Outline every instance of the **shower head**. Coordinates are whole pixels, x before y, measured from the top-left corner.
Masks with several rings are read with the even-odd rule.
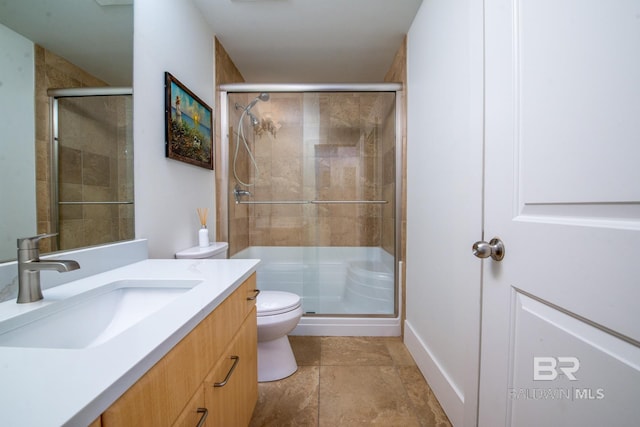
[[[247,109],[247,114],[248,114],[251,120],[252,125],[255,126],[259,125],[260,123],[260,122],[255,115],[254,115],[249,111]]]
[[[258,101],[262,101],[264,102],[268,101],[270,97],[269,93],[265,93],[263,92],[258,95],[255,99],[251,101],[249,105],[247,105],[246,109],[247,113]]]

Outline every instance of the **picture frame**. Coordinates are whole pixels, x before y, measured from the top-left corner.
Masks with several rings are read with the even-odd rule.
[[[165,114],[166,132],[165,151],[166,157],[212,170],[214,169],[214,146],[213,142],[215,133],[213,125],[213,111],[210,107],[170,73],[165,71]]]

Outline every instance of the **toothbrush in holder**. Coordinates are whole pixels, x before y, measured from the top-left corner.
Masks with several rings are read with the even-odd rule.
[[[207,222],[208,208],[197,208],[197,211],[201,226],[198,234],[199,246],[202,247],[208,247],[210,244],[209,240],[209,236],[207,226]]]

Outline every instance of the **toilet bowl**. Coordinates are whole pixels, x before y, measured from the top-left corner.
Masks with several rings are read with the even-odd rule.
[[[289,376],[296,372],[298,367],[287,336],[297,325],[303,313],[299,296],[293,293],[277,291],[261,291],[257,298],[258,360],[258,382],[265,382],[278,380]]]
[[[278,380],[289,376],[296,372],[297,364],[287,336],[297,325],[303,313],[299,296],[293,293],[277,291],[261,291],[256,300],[257,316],[258,354],[258,382],[265,382]],[[227,258],[228,244],[224,242],[215,242],[206,247],[194,247],[177,252],[174,256],[178,259],[222,259]]]

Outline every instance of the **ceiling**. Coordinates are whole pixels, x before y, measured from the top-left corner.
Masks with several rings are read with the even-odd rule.
[[[227,51],[247,82],[255,83],[352,82],[381,82],[389,68],[397,51],[415,16],[422,0],[193,0],[216,33],[217,37]]]
[[[293,83],[312,82],[332,83],[382,82],[422,0],[191,0],[201,12],[247,82]],[[133,35],[131,30],[133,21],[132,0],[0,0],[0,23],[67,59],[114,86],[131,86]],[[101,6],[96,3],[116,3],[109,6]]]
[[[131,5],[132,0],[98,0],[102,4],[112,3],[117,5],[101,6],[94,0],[0,0],[0,23],[71,62],[113,86],[132,86],[133,46],[133,9]]]

